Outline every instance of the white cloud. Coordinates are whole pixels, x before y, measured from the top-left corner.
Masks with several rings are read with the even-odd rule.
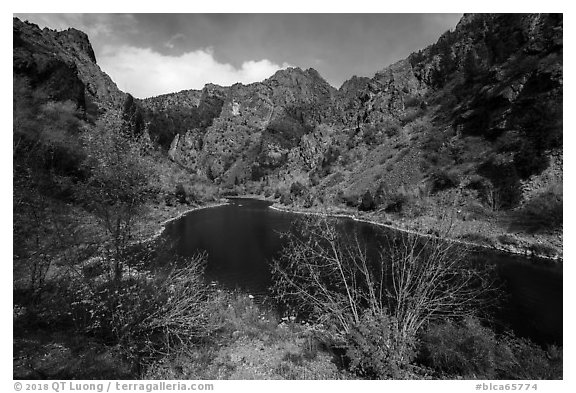
[[[228,86],[238,82],[246,84],[263,80],[270,76],[278,70],[291,66],[286,63],[279,65],[265,59],[257,61],[251,60],[245,62],[238,68],[226,63],[219,63],[214,57],[211,49],[203,49],[182,54],[178,56],[164,55],[148,48],[140,48],[129,46],[108,47],[98,56],[98,62],[101,68],[118,84],[119,88],[130,93],[136,97],[143,98],[188,89],[201,89],[207,83],[213,83],[224,86]]]
[[[182,33],[178,33],[174,35],[164,44],[167,48],[174,49],[177,44],[178,43],[183,41],[186,37]]]

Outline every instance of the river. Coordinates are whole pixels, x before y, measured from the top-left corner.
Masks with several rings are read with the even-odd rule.
[[[269,300],[269,288],[272,282],[269,264],[282,247],[281,233],[289,230],[297,214],[269,209],[270,203],[253,199],[234,198],[229,204],[213,208],[197,210],[167,224],[164,235],[175,241],[177,252],[185,257],[200,251],[208,252],[207,279],[229,289],[239,289],[253,295],[258,302]],[[509,326],[519,335],[527,337],[544,344],[562,344],[563,270],[561,264],[554,264],[505,253],[484,251],[473,253],[470,257],[478,261],[495,265],[497,273],[504,283],[507,299],[497,317],[504,325]],[[370,243],[376,237],[375,233],[381,234],[383,230],[371,224],[359,222],[349,219],[340,219],[343,226],[349,230],[355,230]]]

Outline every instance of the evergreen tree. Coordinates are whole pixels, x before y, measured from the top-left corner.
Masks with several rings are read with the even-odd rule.
[[[364,195],[363,195],[361,203],[359,207],[359,210],[364,211],[370,211],[375,209],[375,205],[374,200],[369,190],[368,189]]]

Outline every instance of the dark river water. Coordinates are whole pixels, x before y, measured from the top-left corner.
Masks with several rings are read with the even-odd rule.
[[[270,203],[252,199],[231,199],[228,205],[194,211],[167,225],[165,235],[174,240],[179,254],[186,256],[205,250],[208,254],[207,279],[227,288],[241,290],[253,295],[260,302],[268,300],[271,277],[269,264],[282,247],[281,233],[289,230],[296,214],[277,211],[269,208]],[[495,264],[498,275],[504,283],[507,299],[497,318],[504,325],[512,327],[516,334],[528,337],[538,342],[562,344],[563,332],[562,328],[563,280],[562,266],[548,264],[507,254],[492,252],[474,253],[471,258],[487,263]],[[370,224],[342,218],[341,224],[345,230],[356,230],[370,245],[382,230]]]

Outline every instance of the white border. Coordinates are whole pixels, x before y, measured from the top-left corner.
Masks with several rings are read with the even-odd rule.
[[[276,13],[398,13],[495,12],[564,12],[565,71],[564,106],[568,110],[574,105],[572,75],[574,69],[573,42],[573,5],[566,1],[535,1],[509,2],[490,0],[479,1],[472,4],[461,1],[436,0],[432,1],[413,0],[406,2],[364,1],[314,2],[310,0],[294,0],[282,2],[237,0],[223,0],[212,2],[190,2],[167,0],[157,2],[100,0],[92,2],[28,0],[24,2],[2,3],[2,53],[9,54],[11,45],[11,24],[12,13],[37,12],[117,12],[232,13],[261,12]],[[215,381],[216,392],[246,390],[253,392],[267,392],[278,389],[314,391],[331,390],[342,391],[361,388],[382,391],[403,389],[411,391],[452,392],[474,391],[476,381],[250,381]],[[2,297],[1,305],[5,323],[2,327],[1,385],[4,391],[13,391],[12,374],[12,362],[9,356],[12,352],[11,331],[12,287],[12,192],[7,192],[2,196],[4,221],[2,227],[2,269],[1,273]],[[567,277],[574,277],[573,219],[574,215],[574,161],[570,153],[574,147],[573,120],[566,115],[564,142],[569,154],[565,158],[565,220],[565,240],[564,257]],[[571,336],[574,325],[574,319],[569,306],[574,298],[573,285],[564,285],[564,381],[538,381],[539,392],[562,392],[575,391],[574,354],[574,341]],[[11,144],[10,124],[6,124],[2,131],[2,181],[6,189],[12,180]],[[10,64],[7,54],[2,62],[3,100],[2,113],[6,123],[10,123],[12,103],[10,95]]]

